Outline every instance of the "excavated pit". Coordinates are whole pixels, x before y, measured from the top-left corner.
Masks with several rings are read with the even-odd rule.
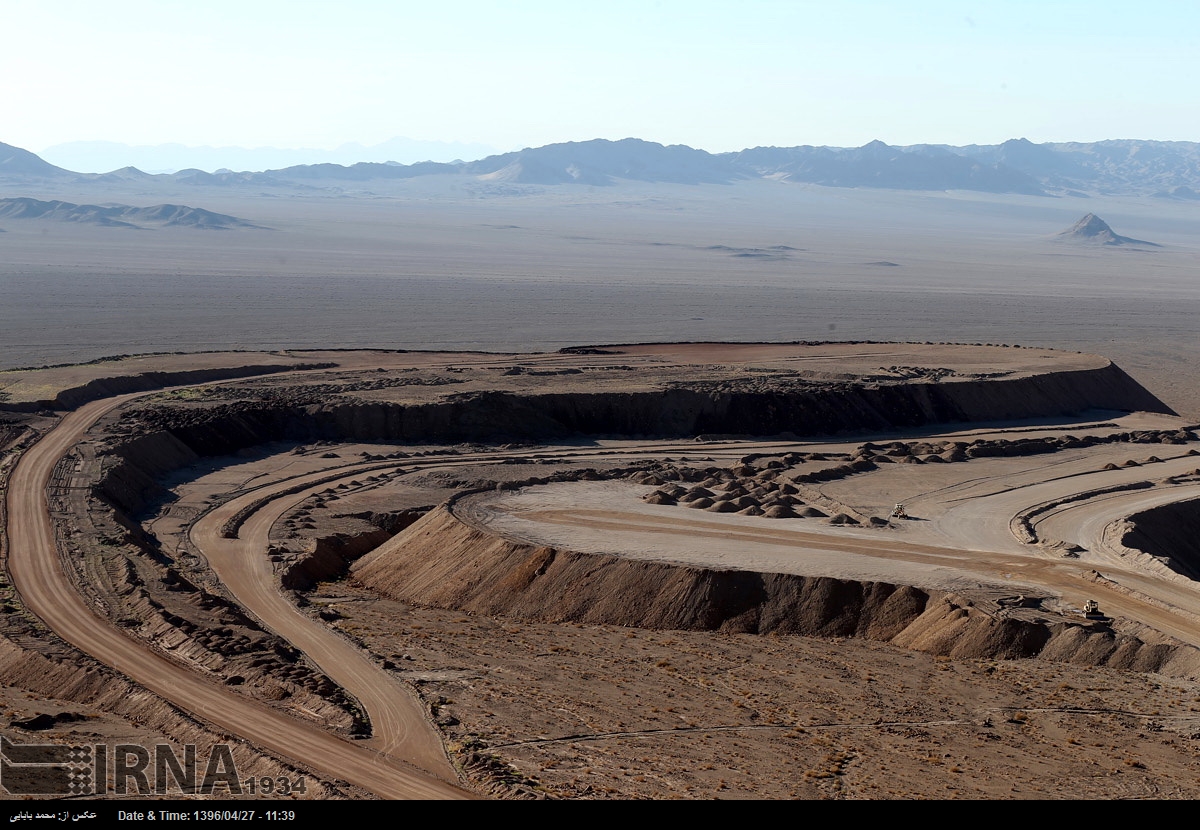
[[[97,490],[118,509],[132,515],[163,494],[159,481],[169,473],[206,457],[224,456],[271,442],[370,441],[452,444],[462,442],[539,442],[590,437],[688,438],[716,435],[761,436],[820,436],[895,431],[933,425],[1060,417],[1092,410],[1172,412],[1110,361],[1097,360],[1094,367],[992,379],[902,380],[885,384],[874,380],[798,381],[790,376],[745,379],[738,367],[722,367],[718,380],[665,380],[649,391],[633,379],[614,390],[554,392],[548,380],[525,392],[480,389],[403,401],[366,400],[362,394],[316,394],[302,387],[256,385],[252,396],[231,402],[195,403],[156,402],[131,409],[122,417],[107,419],[106,466]]]
[[[256,382],[254,394],[238,399],[237,384],[229,384],[234,400],[153,402],[109,419],[95,493],[112,506],[120,525],[137,528],[132,518],[163,493],[162,478],[205,457],[224,456],[273,442],[389,441],[426,443],[548,441],[596,435],[683,438],[705,435],[826,435],[892,431],[947,422],[965,423],[1059,416],[1090,410],[1170,411],[1116,366],[1100,360],[1095,366],[1011,377],[945,379],[950,370],[900,372],[896,382],[839,378],[827,382],[733,375],[689,382],[676,377],[648,390],[630,382],[630,390],[556,392],[550,380],[527,392],[477,389],[459,393],[453,384],[435,400],[379,401],[348,395],[313,394],[311,388]],[[385,595],[441,607],[550,620],[597,622],[645,627],[870,637],[954,656],[1031,656],[1047,649],[1058,633],[991,619],[951,602],[969,621],[948,620],[919,637],[904,634],[930,607],[943,608],[944,599],[912,588],[743,572],[718,572],[591,557],[547,549],[507,554],[489,565],[469,595],[456,575],[480,566],[448,557],[463,541],[460,529],[436,523],[447,518],[438,512],[396,538],[409,541],[414,533],[445,536],[425,550],[424,565],[440,574],[412,573],[389,558],[394,575],[383,576],[380,554],[363,560],[355,575]],[[386,531],[372,531],[359,540],[334,537],[317,541],[312,552],[283,573],[284,583],[300,589],[331,575],[372,548],[395,550]],[[472,547],[494,552],[492,544],[467,533]],[[402,589],[400,574],[407,574],[412,584]],[[1112,656],[1119,648],[1089,650]],[[421,389],[438,386],[427,379]]]
[[[1066,416],[1092,410],[1170,411],[1116,366],[1097,358],[1057,370],[985,377],[946,370],[883,370],[868,377],[799,378],[791,369],[775,375],[728,364],[665,373],[605,365],[597,368],[597,389],[579,385],[588,368],[556,371],[448,369],[422,375],[331,373],[332,382],[297,385],[284,376],[229,381],[210,393],[157,396],[112,412],[93,429],[92,438],[63,469],[62,484],[70,484],[73,467],[91,477],[93,497],[85,508],[106,549],[78,560],[114,584],[123,598],[125,623],[235,685],[259,685],[256,694],[321,706],[350,733],[360,729],[353,705],[290,653],[280,662],[278,645],[214,594],[220,586],[194,584],[139,521],[147,507],[170,497],[164,480],[205,458],[243,454],[272,443],[383,442],[434,445],[581,440],[592,436],[689,439],[704,436],[810,436],[882,433],[952,422],[962,424]],[[1066,661],[1154,671],[1185,670],[1176,649],[1084,625],[997,618],[962,596],[901,585],[664,565],[515,544],[465,527],[447,510],[438,508],[405,529],[400,524],[349,537],[323,536],[279,573],[285,587],[301,590],[336,575],[362,554],[353,576],[383,596],[420,605],[529,620],[609,624],[644,628],[865,638],[949,657],[1017,658],[1043,655]],[[145,374],[130,382],[89,384],[76,397],[145,388]],[[603,350],[593,359],[612,363],[611,353]]]

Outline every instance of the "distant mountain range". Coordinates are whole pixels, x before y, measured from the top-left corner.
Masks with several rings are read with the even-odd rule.
[[[36,219],[138,229],[153,227],[180,227],[209,229],[256,228],[253,224],[238,218],[201,209],[180,205],[164,204],[142,208],[120,205],[111,206],[81,205],[56,200],[44,201],[27,198],[0,199],[0,219]]]
[[[81,182],[152,182],[157,180],[200,186],[326,186],[437,175],[469,177],[485,182],[531,185],[611,186],[626,181],[690,184],[720,184],[753,178],[843,187],[919,190],[962,190],[1039,195],[1142,195],[1191,200],[1200,199],[1200,143],[1120,140],[1085,143],[1034,143],[1019,138],[996,145],[916,145],[898,148],[876,140],[859,148],[813,147],[760,147],[717,155],[682,145],[668,146],[631,138],[618,141],[596,140],[554,144],[462,162],[306,164],[259,172],[206,172],[195,168],[157,176],[129,167],[102,174],[78,174],[50,164],[28,151],[0,143],[0,181],[24,183],[51,180]]]

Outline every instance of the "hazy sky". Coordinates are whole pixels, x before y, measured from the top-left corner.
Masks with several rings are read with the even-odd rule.
[[[635,137],[720,151],[763,145],[860,145],[877,137],[888,143],[995,143],[1021,135],[1035,142],[1121,138],[1200,140],[1200,4],[1190,0],[986,2],[744,0],[636,0],[381,1],[228,0],[5,0],[0,37],[0,141],[36,151],[68,141],[331,148],[348,141],[374,145],[392,137],[485,143],[503,151],[559,141]]]

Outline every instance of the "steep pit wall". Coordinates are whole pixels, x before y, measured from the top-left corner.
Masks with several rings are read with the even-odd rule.
[[[1121,545],[1164,559],[1171,569],[1193,580],[1200,580],[1200,498],[1166,504],[1129,516],[1128,521],[1132,527],[1121,538]]]
[[[449,403],[409,407],[379,403],[337,402],[309,408],[302,419],[293,420],[290,428],[311,430],[302,439],[478,440],[554,438],[569,435],[632,435],[675,438],[707,434],[775,435],[783,432],[814,435],[909,428],[938,423],[992,421],[1059,416],[1094,409],[1171,413],[1169,409],[1112,363],[1100,368],[1050,373],[1022,378],[880,385],[841,383],[826,386],[744,392],[678,388],[650,392],[546,393],[521,396],[505,392],[477,393]]]
[[[716,570],[576,552],[515,542],[481,531],[460,521],[449,506],[442,505],[359,561],[352,569],[352,577],[364,586],[397,601],[444,609],[538,621],[740,633],[866,638],[951,658],[1008,659],[1039,657],[1072,663],[1200,677],[1200,653],[1185,646],[1144,642],[1137,638],[1083,625],[994,618],[955,594],[881,583],[737,570]]]
[[[81,386],[61,391],[51,403],[57,409],[73,409],[92,401],[127,393],[156,390],[173,386],[199,384],[215,381],[237,379],[297,370],[331,368],[337,364],[331,363],[316,363],[287,366],[267,365],[254,365],[171,372],[150,372],[96,379]]]
[[[318,582],[340,578],[345,575],[350,564],[365,554],[376,548],[419,519],[422,513],[418,511],[402,511],[392,514],[367,514],[375,529],[354,534],[339,533],[327,536],[319,536],[309,542],[310,547],[280,570],[281,585],[286,588],[302,591],[311,590]]]
[[[288,400],[244,402],[207,407],[155,407],[136,428],[140,436],[117,442],[100,492],[115,505],[134,513],[158,493],[152,482],[188,458],[224,455],[271,441],[298,441],[493,442],[517,440],[547,441],[581,435],[617,435],[677,438],[706,434],[773,435],[787,432],[811,436],[911,428],[937,423],[992,421],[1061,416],[1093,409],[1169,412],[1168,408],[1112,363],[1096,369],[1057,372],[1021,378],[885,385],[839,383],[828,386],[753,392],[713,391],[679,388],[648,392],[554,393],[522,395],[506,392],[480,392],[436,403],[414,405],[334,399],[318,403],[295,403]]]
[[[571,431],[586,434],[631,434],[671,437],[717,434],[773,435],[789,431],[798,435],[820,435],[913,428],[938,423],[995,421],[1058,416],[1096,409],[1171,413],[1169,409],[1112,363],[1102,368],[1051,373],[1022,378],[876,385],[866,384],[832,384],[828,387],[772,391],[736,392],[676,389],[663,392],[620,395],[536,395],[527,400],[538,412]]]

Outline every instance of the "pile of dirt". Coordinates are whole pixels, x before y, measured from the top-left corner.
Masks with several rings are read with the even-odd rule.
[[[997,618],[957,595],[883,583],[736,570],[715,570],[568,551],[513,542],[466,525],[455,516],[451,506],[441,506],[358,562],[351,570],[357,583],[393,600],[451,610],[541,622],[563,622],[659,629],[863,638],[957,659],[1012,659],[1036,657],[1145,671],[1196,673],[1196,650],[1174,643],[1146,643],[1135,637],[1054,619]]]

